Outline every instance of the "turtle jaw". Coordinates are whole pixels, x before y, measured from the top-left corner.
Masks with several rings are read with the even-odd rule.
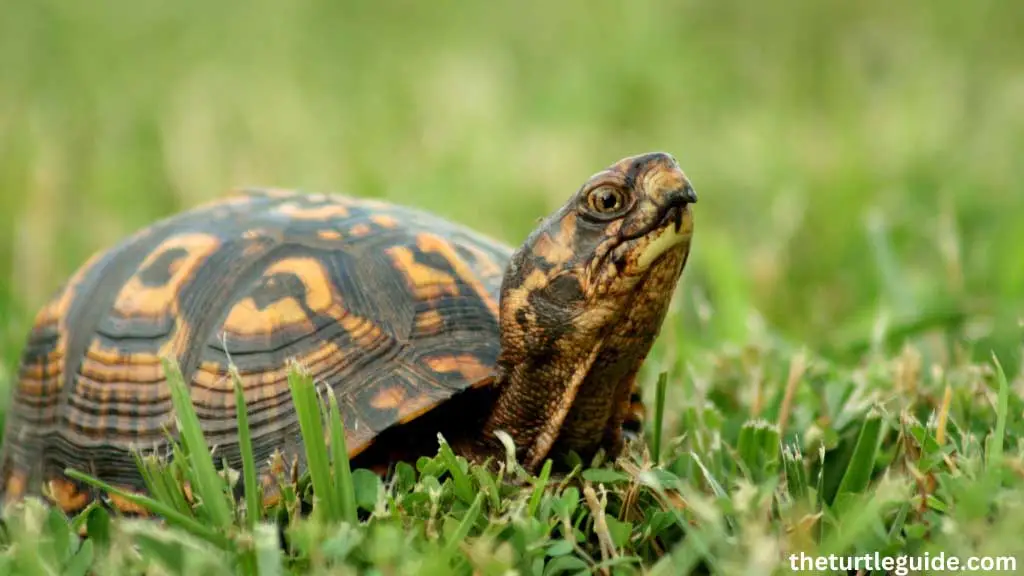
[[[604,308],[609,316],[617,316],[627,310],[645,278],[651,275],[666,255],[675,253],[682,255],[684,261],[690,250],[694,224],[693,214],[688,202],[669,205],[659,210],[654,218],[638,232],[621,238],[615,238],[599,249],[585,276],[585,284],[590,306],[596,308]]]
[[[687,205],[678,207],[674,206],[670,208],[665,216],[660,228],[640,251],[637,260],[638,267],[644,270],[649,270],[654,263],[667,252],[684,245],[687,250],[692,237],[693,227],[693,221],[692,212]]]

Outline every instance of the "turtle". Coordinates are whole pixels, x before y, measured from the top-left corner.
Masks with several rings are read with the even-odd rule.
[[[163,359],[178,365],[208,443],[232,468],[241,468],[232,369],[240,378],[261,482],[267,485],[276,461],[304,467],[304,449],[288,385],[288,369],[298,363],[318,384],[332,388],[339,403],[351,465],[371,467],[438,451],[439,434],[457,453],[474,462],[504,460],[509,438],[523,467],[535,471],[548,457],[618,455],[642,426],[644,407],[636,377],[658,334],[689,255],[693,230],[694,188],[672,154],[654,151],[621,159],[590,177],[516,249],[486,234],[419,208],[354,196],[265,188],[246,188],[158,221],[88,259],[38,312],[20,360],[0,451],[0,499],[8,504],[29,495],[44,496],[69,515],[96,501],[127,513],[135,509],[127,499],[99,492],[66,476],[66,468],[78,469],[124,491],[146,492],[135,458],[138,451],[167,449],[175,418]]]

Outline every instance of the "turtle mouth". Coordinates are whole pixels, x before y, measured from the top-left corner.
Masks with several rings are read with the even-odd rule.
[[[595,260],[591,268],[590,277],[595,279],[603,276],[605,282],[626,275],[645,275],[657,259],[689,240],[692,233],[692,214],[688,203],[676,203],[663,206],[647,225],[629,234],[620,236],[607,246]],[[647,237],[646,245],[637,249],[631,246],[631,241]],[[602,270],[609,271],[604,273],[598,272]]]
[[[692,227],[692,218],[687,204],[669,205],[648,232],[652,239],[642,249],[637,259],[637,263],[642,270],[647,270],[662,256],[681,245],[687,243],[691,237]]]
[[[657,244],[660,238],[667,242],[666,235],[680,236],[680,241],[689,235],[689,231],[684,231],[684,228],[688,228],[686,220],[691,217],[689,205],[695,202],[695,197],[691,194],[681,193],[671,195],[668,202],[659,206],[655,216],[648,224],[631,233],[619,237],[613,251],[633,240],[646,236],[654,236],[653,244]]]
[[[682,227],[685,214],[689,211],[689,202],[675,202],[660,206],[657,214],[648,225],[644,226],[632,233],[620,237],[618,243],[623,244],[627,242],[650,234],[660,229],[667,229],[670,225],[674,227],[674,232],[679,233]]]
[[[671,224],[673,228],[674,233],[678,234],[682,226],[684,213],[687,205],[683,205],[671,205],[666,208],[653,229],[666,228]]]

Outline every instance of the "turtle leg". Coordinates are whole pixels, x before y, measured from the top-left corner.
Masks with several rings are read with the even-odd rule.
[[[621,387],[617,393],[616,408],[605,432],[602,444],[609,455],[614,458],[621,454],[627,443],[642,440],[645,409],[637,380],[633,375],[627,386]]]
[[[636,377],[634,376],[630,384],[630,393],[628,401],[628,406],[622,424],[622,431],[624,438],[628,441],[634,441],[643,438],[644,427],[646,416],[646,406],[643,400],[641,390]]]

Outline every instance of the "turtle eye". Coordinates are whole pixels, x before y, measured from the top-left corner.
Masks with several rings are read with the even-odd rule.
[[[588,206],[593,213],[602,216],[612,216],[621,213],[627,206],[628,199],[625,193],[619,188],[608,186],[601,186],[588,193],[587,198],[587,202]]]

